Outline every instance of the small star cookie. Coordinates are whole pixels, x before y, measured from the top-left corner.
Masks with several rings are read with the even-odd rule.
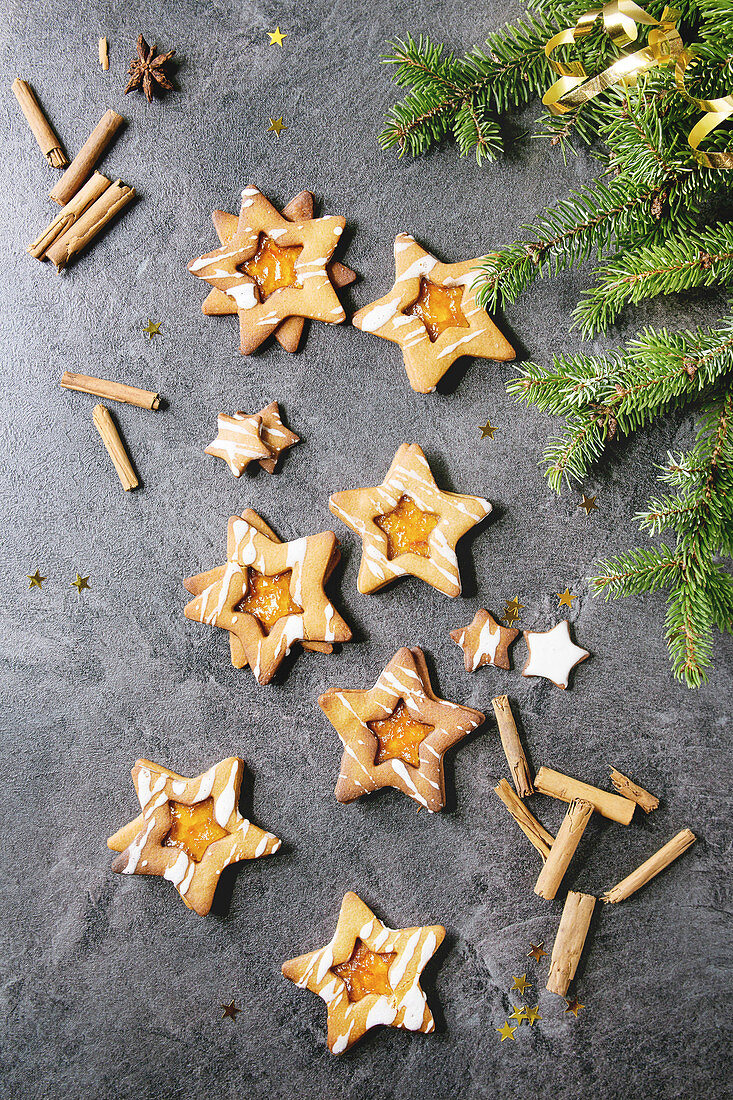
[[[341,1054],[364,1036],[365,1032],[378,1024],[414,1031],[430,1033],[436,1026],[420,981],[421,973],[445,937],[445,927],[428,926],[400,929],[392,929],[383,924],[355,893],[349,892],[344,896],[335,933],[329,944],[319,950],[291,959],[282,964],[283,975],[299,987],[308,989],[322,998],[327,1006],[327,1044],[332,1054]]]
[[[412,575],[421,579],[449,596],[457,596],[462,592],[455,546],[460,538],[491,512],[491,504],[483,498],[443,491],[438,488],[422,449],[416,444],[403,444],[398,450],[383,482],[380,486],[337,492],[329,500],[329,510],[362,538],[363,548],[357,586],[361,593],[372,593],[399,576]]]
[[[259,828],[243,817],[238,808],[244,764],[239,757],[231,757],[220,762],[195,778],[186,778],[147,760],[138,760],[132,770],[133,782],[143,813],[108,839],[108,847],[119,854],[111,866],[114,873],[156,875],[171,881],[187,906],[201,915],[209,913],[220,875],[226,867],[239,861],[274,854],[282,842],[274,835]]]
[[[450,632],[450,638],[464,650],[464,660],[466,671],[472,672],[481,667],[492,664],[497,667],[506,670],[510,669],[508,647],[520,633],[517,629],[500,626],[485,609],[479,609],[470,625]]]
[[[396,279],[392,290],[382,298],[360,309],[352,318],[352,323],[358,328],[397,343],[402,347],[406,372],[412,389],[421,393],[431,392],[456,359],[465,354],[500,361],[514,360],[515,352],[477,301],[474,283],[481,257],[454,264],[443,264],[428,253],[408,234],[400,233],[394,243]]]
[[[567,620],[561,620],[555,627],[545,632],[523,631],[529,653],[528,660],[521,674],[526,677],[537,676],[549,679],[563,690],[567,688],[570,670],[589,657],[589,652],[575,645],[571,640]]]
[[[230,416],[226,414],[219,414],[217,418],[217,436],[205,449],[205,453],[223,459],[235,477],[240,477],[251,461],[258,461],[261,467],[270,473],[274,473],[280,454],[299,441],[299,437],[283,425],[277,401],[273,401],[257,414],[249,414],[239,411]]]

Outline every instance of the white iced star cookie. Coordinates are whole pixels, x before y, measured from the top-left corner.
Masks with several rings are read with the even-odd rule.
[[[545,632],[523,631],[529,654],[527,663],[522,671],[524,677],[539,676],[549,679],[562,689],[567,689],[569,673],[573,668],[590,656],[589,652],[574,644],[571,640],[567,620],[561,620],[555,627]]]

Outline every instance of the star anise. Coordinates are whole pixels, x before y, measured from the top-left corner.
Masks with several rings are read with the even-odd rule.
[[[129,67],[130,80],[124,90],[125,94],[141,87],[148,101],[152,102],[155,83],[165,90],[173,90],[173,86],[165,73],[165,67],[175,53],[175,49],[163,55],[156,55],[156,43],[150,48],[141,33],[137,41],[137,51],[138,57],[132,60]]]

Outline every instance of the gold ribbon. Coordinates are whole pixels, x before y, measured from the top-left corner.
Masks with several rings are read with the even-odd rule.
[[[706,112],[689,133],[688,141],[698,162],[704,166],[718,169],[722,168],[727,169],[733,168],[733,153],[725,152],[705,152],[698,149],[702,141],[715,129],[733,114],[733,94],[711,100],[701,99],[691,96],[685,88],[685,71],[697,55],[695,50],[687,48],[678,55],[675,67],[675,78],[677,89],[686,99],[700,110]]]

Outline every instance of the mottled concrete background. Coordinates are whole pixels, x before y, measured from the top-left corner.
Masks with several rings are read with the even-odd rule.
[[[696,695],[671,679],[662,634],[662,596],[605,604],[588,596],[586,580],[597,558],[636,544],[635,514],[655,489],[654,463],[692,440],[694,419],[686,412],[616,447],[583,488],[598,495],[599,511],[586,520],[575,491],[552,496],[536,464],[554,423],[506,398],[512,367],[463,359],[443,393],[421,397],[408,390],[397,348],[352,328],[315,326],[296,357],[271,346],[246,361],[239,356],[236,319],[202,317],[203,286],[187,275],[185,261],[215,246],[210,210],[236,207],[240,189],[251,181],[280,204],[305,187],[349,221],[342,256],[362,277],[344,297],[349,312],[392,285],[392,236],[406,229],[448,262],[503,244],[543,205],[590,177],[594,166],[529,139],[496,165],[480,168],[449,145],[414,163],[380,151],[375,137],[395,92],[379,59],[389,37],[424,30],[462,51],[522,7],[415,0],[299,4],[191,0],[147,7],[135,2],[8,2],[2,27],[3,443],[3,818],[3,1096],[27,1098],[354,1098],[707,1097],[725,1091],[730,891],[726,723],[731,708],[730,644],[717,639],[715,681]],[[576,986],[586,1007],[576,1021],[544,987],[548,966],[525,958],[531,940],[553,941],[563,901],[544,903],[532,893],[539,862],[490,790],[506,768],[493,718],[447,764],[450,811],[431,817],[392,791],[342,807],[332,797],[340,745],[314,701],[327,686],[369,685],[400,644],[424,646],[440,693],[490,712],[490,697],[506,690],[518,711],[530,758],[604,785],[609,761],[661,795],[661,810],[627,829],[596,819],[589,827],[565,884],[600,893],[686,824],[702,838],[686,857],[628,903],[598,914]],[[402,441],[422,444],[443,487],[488,495],[494,516],[463,545],[464,597],[452,601],[412,579],[365,598],[355,592],[359,545],[347,529],[333,594],[357,638],[331,658],[301,654],[285,678],[266,689],[230,666],[226,636],[184,620],[182,577],[221,562],[227,516],[253,505],[287,538],[338,525],[326,508],[331,490],[379,482]],[[208,919],[189,913],[165,881],[112,875],[105,837],[137,812],[128,770],[139,755],[193,775],[232,752],[248,762],[244,811],[284,839],[283,852],[230,874]],[[343,893],[353,887],[393,926],[442,921],[450,932],[426,982],[440,1024],[434,1037],[379,1030],[341,1060],[324,1048],[324,1004],[281,978],[280,961],[329,940]],[[16,74],[30,80],[72,154],[108,106],[130,121],[101,167],[137,187],[140,201],[63,277],[27,257],[24,248],[54,213],[47,192],[53,181],[9,91]],[[546,629],[559,618],[555,593],[568,587],[579,596],[570,615],[576,640],[593,652],[568,691],[490,668],[468,677],[447,631],[517,595],[525,606],[521,625]],[[289,453],[281,473],[233,479],[223,463],[203,454],[219,410],[254,410],[276,397],[304,443]],[[114,411],[144,485],[124,496],[91,422],[92,398],[58,388],[64,367],[161,389],[169,404],[159,415],[120,405]],[[523,355],[542,359],[579,343],[567,334],[570,310],[588,279],[577,275],[538,285],[500,321]],[[121,91],[138,31],[178,53],[177,92],[151,106]],[[712,320],[720,303],[687,296],[640,309],[614,339],[653,319],[675,326]],[[543,1020],[501,1045],[496,1030],[512,1010],[511,975],[526,972]],[[563,807],[538,796],[531,806],[553,831]],[[111,70],[104,75],[95,61],[100,33],[110,40]],[[243,1010],[235,1022],[220,1019],[220,1004],[234,999]],[[478,425],[488,417],[499,429],[493,442],[479,442]],[[141,331],[149,316],[162,322],[161,337],[148,342]],[[269,47],[265,32],[281,25],[286,47]],[[279,140],[264,130],[281,113],[288,127]],[[49,577],[41,591],[26,588],[35,567]],[[79,597],[69,582],[89,573],[91,590]]]

